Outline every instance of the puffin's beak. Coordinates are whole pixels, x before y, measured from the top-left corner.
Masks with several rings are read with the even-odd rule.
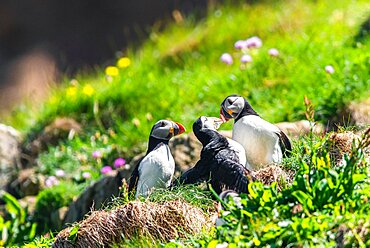
[[[215,117],[215,122],[214,120],[216,130],[220,129],[219,128],[225,121],[222,120],[222,119]]]
[[[178,135],[184,133],[186,131],[185,127],[181,124],[177,122],[175,122],[179,129],[178,132],[175,132],[175,135]]]
[[[226,122],[230,119],[226,117],[223,112],[223,110],[221,107],[220,112],[220,117],[223,122]]]

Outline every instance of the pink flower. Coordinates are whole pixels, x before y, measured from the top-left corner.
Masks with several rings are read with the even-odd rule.
[[[59,180],[54,176],[49,176],[45,181],[45,186],[48,187],[48,188],[53,186],[59,184]]]
[[[242,56],[240,60],[242,64],[243,63],[251,63],[253,59],[252,58],[250,55],[246,54]]]
[[[330,65],[326,65],[328,66],[325,66],[325,71],[329,74],[333,74],[335,71],[334,67]]]
[[[254,36],[246,40],[246,46],[249,48],[258,48],[262,46],[262,42],[260,38],[256,36]]]
[[[83,171],[82,176],[84,179],[88,179],[91,178],[91,173],[89,172],[84,172]]]
[[[55,171],[55,175],[58,177],[64,177],[65,175],[65,174],[64,170],[58,169]]]
[[[235,42],[234,47],[237,49],[242,49],[247,48],[247,44],[245,40],[239,40]]]
[[[93,152],[92,155],[93,158],[96,159],[102,158],[102,154],[101,151],[97,150]]]
[[[126,163],[125,159],[121,158],[117,158],[114,162],[114,167],[117,168],[123,167]]]
[[[220,60],[226,64],[230,64],[229,65],[233,63],[233,59],[231,55],[228,53],[224,53],[220,58]]]
[[[279,51],[275,48],[271,48],[270,50],[269,48],[268,54],[273,57],[278,57],[279,55]]]
[[[107,174],[112,171],[112,168],[111,167],[107,165],[108,166],[104,166],[101,170],[102,175],[103,174]]]

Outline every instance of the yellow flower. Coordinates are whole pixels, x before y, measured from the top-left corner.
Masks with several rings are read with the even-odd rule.
[[[68,97],[72,97],[76,96],[77,92],[77,87],[73,86],[71,86],[66,89],[66,94]]]
[[[95,93],[95,89],[89,84],[86,84],[83,88],[82,90],[83,94],[88,95],[86,96],[91,96]]]
[[[129,66],[130,66],[131,62],[131,60],[127,57],[124,57],[120,58],[117,62],[117,66],[120,68],[125,68]]]
[[[107,68],[106,66],[105,73],[106,75],[111,76],[113,77],[118,75],[119,73],[119,71],[117,67],[113,66],[108,66]]]

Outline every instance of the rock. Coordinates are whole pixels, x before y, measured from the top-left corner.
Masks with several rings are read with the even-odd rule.
[[[358,128],[362,129],[370,126],[370,98],[360,101],[353,101],[348,104],[344,107],[339,110],[337,115],[332,118],[329,123],[331,129],[336,130],[341,126],[355,126]]]
[[[119,195],[119,189],[121,185],[124,178],[127,179],[131,176],[131,172],[127,170],[119,170],[114,174],[108,175],[99,181],[85,189],[83,193],[70,205],[68,210],[63,221],[63,224],[72,223],[80,220],[88,213],[92,210],[96,209],[100,209],[103,205],[107,205],[108,203],[112,201],[112,198]]]
[[[170,140],[169,144],[171,152],[174,158],[176,166],[175,170],[175,177],[177,177],[182,173],[194,166],[197,161],[198,161],[200,157],[200,153],[202,146],[193,133],[191,133],[178,136]]]
[[[69,118],[56,118],[52,123],[45,127],[41,134],[35,139],[25,148],[26,152],[30,154],[34,158],[41,152],[47,149],[48,146],[53,145],[57,145],[60,140],[64,139],[71,138],[77,133],[81,132],[81,125],[73,119]],[[28,161],[31,162],[33,161]]]
[[[21,157],[20,148],[21,137],[19,133],[12,127],[0,124],[0,190],[6,190],[8,184],[17,176],[17,172],[21,167],[21,163],[20,161]]]
[[[58,209],[51,213],[50,220],[50,221],[52,224],[53,225],[49,228],[53,230],[58,230],[62,229],[63,223],[64,217],[65,219],[66,214],[68,211],[68,207],[63,207],[59,209]]]
[[[313,123],[307,120],[299,120],[301,121],[291,122],[285,122],[275,123],[276,126],[291,138],[297,138],[303,135],[306,135],[310,133],[310,132],[312,128],[313,133],[318,134],[324,134],[325,132],[325,128],[322,124],[318,123]]]
[[[341,114],[340,118],[339,120],[343,122],[343,124],[349,125],[348,124],[356,126],[365,127],[370,125],[370,98],[366,99],[366,100],[358,102],[351,102],[344,110]]]
[[[22,208],[25,209],[27,208],[27,212],[30,214],[34,212],[35,211],[36,201],[36,196],[27,196],[25,197],[18,200],[18,201]]]
[[[8,188],[8,192],[12,194],[14,196],[18,198],[20,198],[31,195],[37,195],[38,193],[41,189],[45,180],[44,176],[40,174],[36,174],[34,169],[30,168],[26,169],[24,169],[20,170],[18,175],[16,179],[9,184]]]

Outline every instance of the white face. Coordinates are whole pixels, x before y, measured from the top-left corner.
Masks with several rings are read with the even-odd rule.
[[[217,130],[223,122],[222,120],[216,117],[210,117],[202,116],[201,119],[202,124],[202,128],[210,129],[215,130]]]
[[[223,102],[221,108],[222,113],[226,116],[224,117],[233,118],[237,117],[244,107],[245,103],[243,97],[237,96],[228,96]]]

